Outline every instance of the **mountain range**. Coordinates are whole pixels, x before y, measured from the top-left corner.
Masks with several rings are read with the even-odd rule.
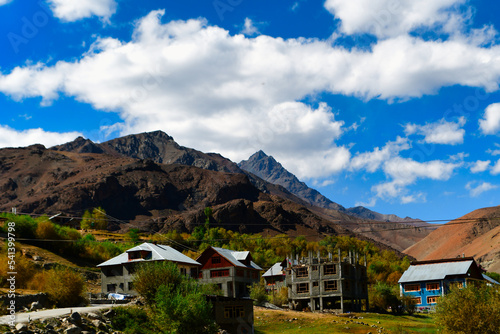
[[[310,239],[317,239],[327,235],[348,235],[372,241],[380,247],[401,251],[405,250],[416,259],[429,255],[413,249],[426,249],[423,243],[440,230],[432,232],[427,223],[414,219],[381,214],[362,207],[345,208],[322,195],[299,180],[272,157],[260,151],[238,164],[215,153],[205,153],[181,146],[164,132],[157,131],[121,137],[102,143],[96,143],[80,137],[71,142],[48,149],[39,144],[23,148],[0,149],[0,211],[16,207],[20,213],[53,214],[62,212],[71,215],[81,215],[85,209],[101,206],[115,219],[110,227],[115,230],[125,231],[134,226],[151,233],[171,230],[190,231],[205,221],[204,208],[212,207],[211,225],[247,233],[259,232],[268,235],[283,233],[293,236],[305,235]],[[482,259],[496,263],[496,256],[488,257],[489,252],[482,252]]]

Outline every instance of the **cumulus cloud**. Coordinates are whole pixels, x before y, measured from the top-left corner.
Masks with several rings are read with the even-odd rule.
[[[7,4],[11,2],[13,0],[0,0],[0,6],[6,5]]]
[[[17,100],[41,96],[43,104],[49,104],[61,95],[74,97],[78,101],[91,104],[96,109],[120,113],[123,122],[111,127],[125,134],[161,129],[170,134],[183,145],[221,153],[235,161],[245,159],[257,149],[263,149],[279,159],[292,172],[303,178],[324,177],[349,167],[370,170],[379,168],[387,155],[393,157],[393,153],[408,146],[401,138],[390,147],[356,157],[351,165],[349,148],[335,146],[335,142],[345,130],[342,122],[337,121],[328,106],[321,104],[315,108],[296,101],[323,91],[366,98],[405,99],[435,92],[443,86],[460,85],[497,89],[500,72],[500,47],[479,48],[462,41],[430,42],[406,36],[380,41],[370,50],[350,50],[316,39],[283,39],[262,35],[249,39],[242,34],[232,36],[224,29],[209,25],[202,19],[161,23],[164,10],[155,11],[138,21],[131,40],[127,42],[112,38],[100,38],[76,61],[60,61],[50,66],[42,63],[16,67],[8,73],[0,73],[0,91]],[[299,153],[307,164],[296,161]]]
[[[360,153],[353,157],[350,163],[350,170],[359,170],[363,169],[369,172],[373,173],[381,167],[383,163],[398,156],[399,152],[409,149],[410,147],[409,141],[405,138],[399,137],[395,141],[389,142],[382,148],[377,147],[371,152],[366,152]]]
[[[445,144],[454,145],[463,143],[465,132],[465,130],[461,128],[465,125],[466,121],[465,117],[460,117],[457,122],[448,122],[443,119],[435,123],[431,123],[423,125],[409,124],[405,125],[405,133],[407,136],[415,134],[424,135],[424,143],[435,144]]]
[[[475,181],[470,181],[472,182],[467,183],[465,187],[469,192],[471,197],[477,197],[483,193],[490,190],[496,189],[499,187],[496,185],[494,185],[488,182],[483,182],[479,184]]]
[[[242,31],[243,34],[248,36],[252,36],[260,33],[258,29],[255,25],[253,21],[249,18],[245,18],[244,27]]]
[[[361,33],[368,33],[381,38],[393,37],[403,35],[422,27],[427,27],[434,28],[439,27],[446,31],[455,31],[460,28],[465,19],[461,13],[455,9],[459,5],[464,4],[467,0],[381,0],[377,1],[369,0],[327,0],[324,5],[333,15],[341,21],[341,30],[345,33],[350,35]]]
[[[70,22],[77,21],[84,18],[88,18],[94,16],[100,17],[104,20],[108,20],[116,11],[117,4],[115,0],[48,0],[49,5],[54,14],[54,16],[64,21]]]
[[[473,173],[478,173],[486,171],[489,167],[491,162],[490,160],[484,161],[479,160],[477,161],[471,165],[470,170]]]
[[[75,132],[69,132],[65,133],[47,132],[40,128],[18,131],[7,126],[0,125],[0,148],[9,147],[22,147],[34,144],[41,144],[47,147],[65,143],[73,140],[82,134]]]
[[[499,133],[500,128],[500,103],[495,103],[490,105],[486,108],[482,119],[479,120],[479,127],[483,134],[487,135],[491,135]]]
[[[500,160],[498,160],[492,167],[492,168],[490,172],[492,175],[496,175],[500,174]]]
[[[407,194],[407,187],[413,184],[419,179],[427,179],[445,181],[449,179],[453,173],[461,164],[457,163],[449,163],[437,160],[423,163],[408,159],[397,157],[386,162],[383,167],[384,173],[391,181],[381,183],[372,187],[372,190],[378,198],[389,200],[389,199],[400,198],[402,203],[408,203],[418,199],[422,200],[425,199],[425,194],[421,193],[415,194]]]

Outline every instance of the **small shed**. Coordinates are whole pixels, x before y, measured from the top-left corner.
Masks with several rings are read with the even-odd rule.
[[[254,332],[254,323],[253,300],[249,298],[237,298],[221,296],[206,296],[207,300],[212,304],[212,309],[215,320],[222,330],[225,330],[230,333],[253,334]]]

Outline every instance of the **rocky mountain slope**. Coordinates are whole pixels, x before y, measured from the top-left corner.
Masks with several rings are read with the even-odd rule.
[[[462,217],[450,222],[435,230],[425,238],[419,242],[405,250],[406,253],[420,260],[427,260],[443,258],[451,258],[464,255],[467,256],[472,256],[479,261],[482,266],[489,271],[500,272],[500,206],[478,209]]]
[[[326,221],[343,224],[344,228],[351,230],[357,230],[365,236],[386,244],[400,251],[420,240],[428,234],[427,230],[418,231],[406,228],[411,226],[403,225],[380,227],[364,217],[358,217],[339,205],[331,201],[315,190],[308,187],[285,169],[271,157],[267,157],[263,152],[258,152],[252,161],[259,162],[260,167],[246,170],[218,154],[212,153],[205,153],[178,145],[173,138],[161,131],[131,135],[111,140],[101,144],[97,144],[82,138],[77,138],[75,141],[51,148],[58,151],[81,152],[92,152],[119,157],[129,157],[139,159],[147,159],[158,163],[180,165],[194,166],[213,171],[246,174],[249,180],[257,189],[266,194],[285,199],[305,207]],[[290,180],[284,184],[288,189],[279,184],[273,184],[280,178]],[[253,173],[253,172],[266,176],[266,181]],[[275,177],[267,177],[275,172]],[[239,217],[245,221],[249,218]]]
[[[263,193],[253,185],[245,174],[218,172],[190,166],[158,164],[150,160],[142,160],[99,153],[79,153],[49,150],[39,144],[25,148],[0,150],[0,210],[7,211],[16,206],[18,212],[53,215],[60,212],[81,216],[86,209],[101,206],[112,216],[131,223],[115,224],[114,228],[126,230],[133,225],[151,232],[175,229],[189,231],[204,222],[205,218],[203,211],[205,207],[213,207],[213,222],[222,227],[243,232],[290,233],[317,236],[323,233],[353,235],[350,231],[315,214],[302,205],[274,195]]]
[[[410,224],[416,224],[422,226],[426,224],[419,220],[407,217],[401,218],[393,214],[381,214],[360,206],[347,209],[341,205],[332,201],[324,196],[316,190],[308,187],[304,182],[302,182],[294,175],[287,170],[271,156],[266,155],[263,151],[258,151],[247,160],[241,161],[238,165],[241,169],[245,170],[261,178],[266,181],[282,186],[293,194],[304,200],[312,205],[327,209],[337,210],[359,218],[379,221],[384,222],[402,222]]]

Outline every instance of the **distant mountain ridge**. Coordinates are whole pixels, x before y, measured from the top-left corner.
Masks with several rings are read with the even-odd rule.
[[[294,175],[287,170],[271,156],[267,155],[261,150],[254,154],[247,160],[242,161],[237,165],[242,169],[248,171],[269,182],[280,185],[295,195],[312,205],[327,209],[337,210],[359,218],[387,222],[400,222],[414,224],[422,221],[408,217],[404,218],[399,217],[393,214],[384,214],[378,213],[364,207],[360,206],[347,209],[341,205],[332,201],[316,190],[308,187],[304,182],[302,182]]]

